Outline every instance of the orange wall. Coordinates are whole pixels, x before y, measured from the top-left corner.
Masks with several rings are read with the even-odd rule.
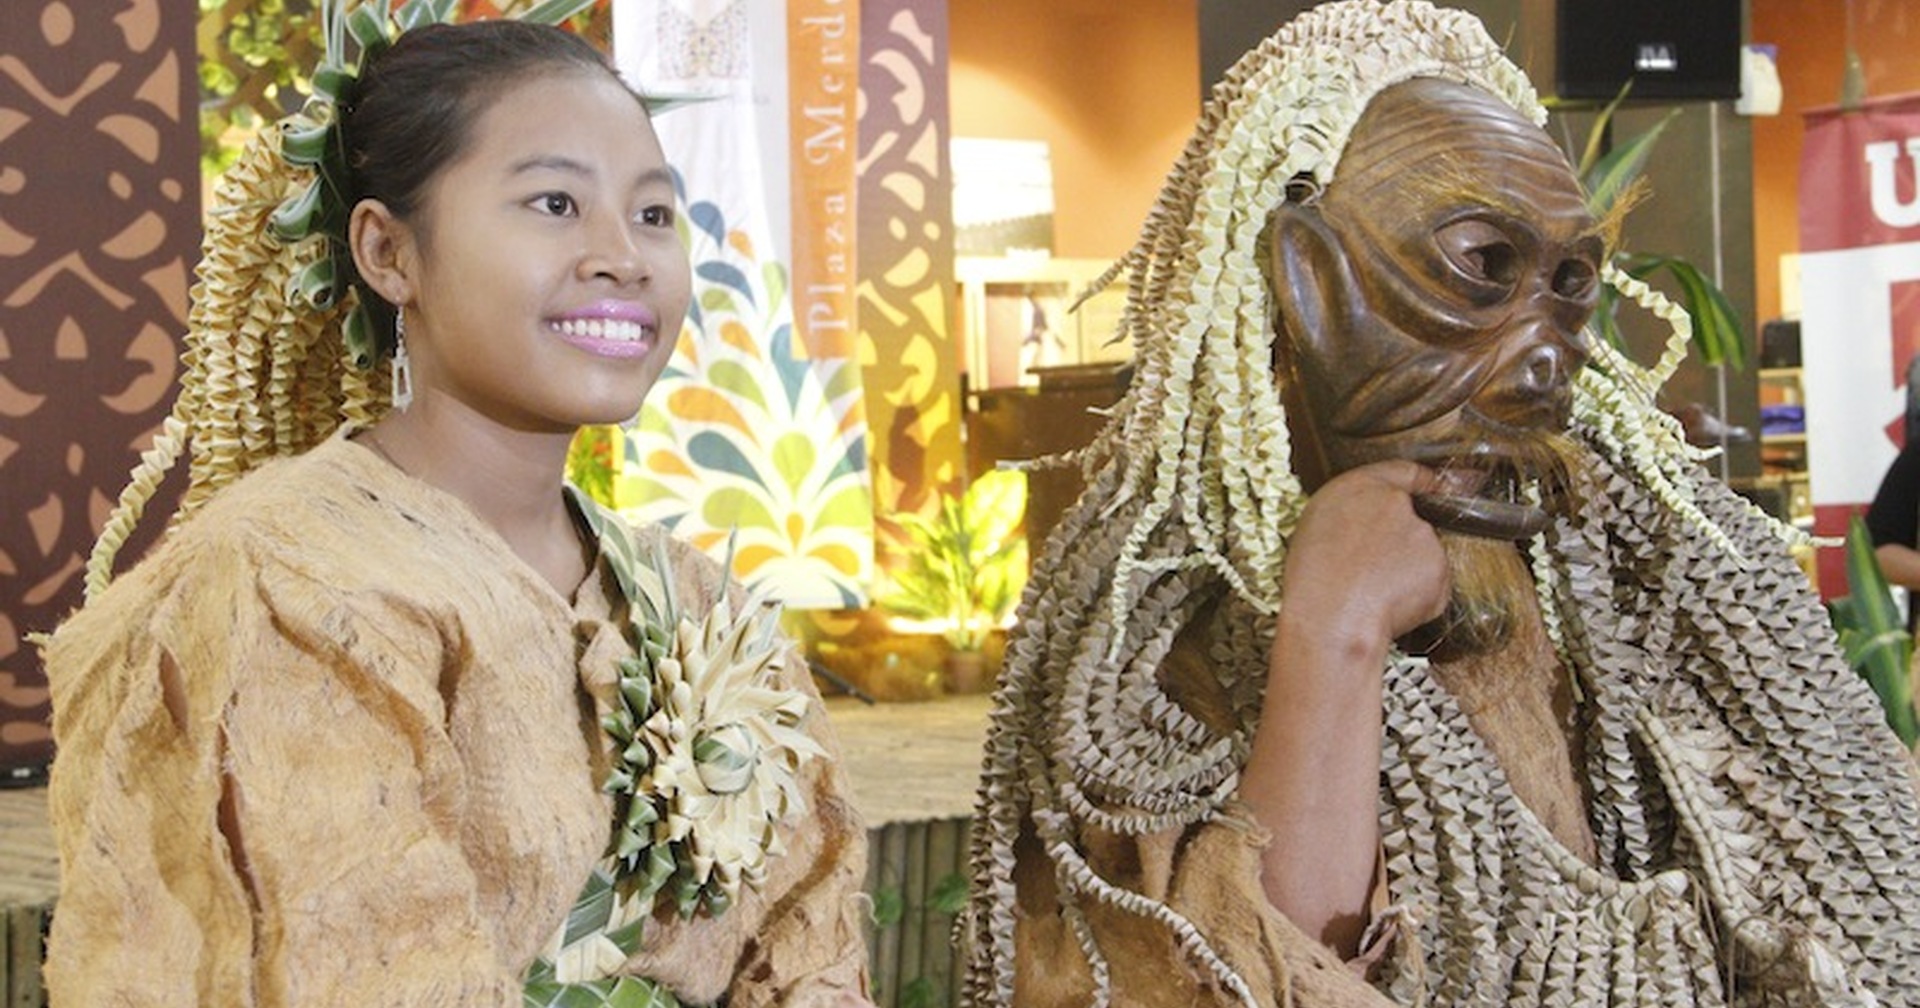
[[[1011,3],[1006,0],[949,0],[950,99],[953,136],[1048,141],[1054,175],[1056,256],[1113,259],[1131,246],[1166,173],[1183,147],[1199,108],[1197,0],[1055,0],[1049,3]]]
[[[1866,95],[1880,97],[1920,90],[1920,61],[1913,57],[1920,48],[1920,5],[1910,0],[1749,0],[1750,40],[1779,46],[1778,65],[1784,97],[1780,116],[1753,118],[1756,300],[1757,318],[1770,319],[1780,315],[1778,257],[1798,249],[1797,205],[1803,124],[1801,112],[1837,103],[1845,64],[1848,5],[1852,7],[1854,41],[1865,71]]]

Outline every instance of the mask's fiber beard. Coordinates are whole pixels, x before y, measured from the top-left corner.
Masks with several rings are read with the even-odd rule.
[[[1529,609],[1534,591],[1531,573],[1519,549],[1511,542],[1442,532],[1441,541],[1447,560],[1452,587],[1446,609],[1439,618],[1416,629],[1400,642],[1409,653],[1424,654],[1439,661],[1497,651],[1510,639],[1518,618]]]
[[[1511,542],[1441,531],[1440,539],[1448,561],[1451,597],[1442,616],[1408,634],[1400,644],[1411,654],[1425,654],[1436,660],[1495,652],[1509,640],[1518,620],[1534,610],[1535,588],[1522,548]],[[1543,507],[1552,512],[1563,512],[1575,506],[1575,474],[1583,467],[1573,439],[1556,434],[1533,439],[1517,449],[1521,467],[1536,482]]]

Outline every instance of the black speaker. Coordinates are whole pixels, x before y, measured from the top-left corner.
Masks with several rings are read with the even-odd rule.
[[[1561,99],[1610,100],[1631,79],[1630,99],[1732,99],[1740,95],[1740,62],[1742,42],[1742,0],[1555,0],[1552,90]],[[1535,78],[1545,91],[1548,80]]]

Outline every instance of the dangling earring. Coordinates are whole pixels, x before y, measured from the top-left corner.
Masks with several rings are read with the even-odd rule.
[[[410,364],[405,338],[404,310],[396,311],[395,324],[395,347],[390,365],[391,383],[390,401],[393,409],[402,412],[407,410],[413,398],[413,387]]]

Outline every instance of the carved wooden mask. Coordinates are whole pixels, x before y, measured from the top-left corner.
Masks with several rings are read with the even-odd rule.
[[[1582,327],[1595,307],[1604,243],[1566,158],[1544,132],[1495,97],[1464,85],[1424,77],[1390,87],[1374,98],[1352,132],[1334,179],[1317,201],[1286,204],[1272,220],[1270,278],[1280,319],[1274,359],[1294,434],[1296,466],[1310,491],[1338,472],[1373,461],[1399,457],[1485,475],[1474,497],[1424,498],[1421,513],[1445,529],[1491,538],[1524,539],[1545,526],[1545,513],[1515,501],[1515,487],[1558,457],[1546,446],[1570,421],[1571,377],[1586,359]]]

